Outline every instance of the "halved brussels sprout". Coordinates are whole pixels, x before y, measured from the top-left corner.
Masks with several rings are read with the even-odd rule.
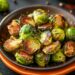
[[[36,24],[39,25],[43,24],[47,22],[48,22],[48,17],[47,13],[43,10],[42,9],[38,9],[33,12],[33,17]]]
[[[75,42],[71,41],[69,41],[65,43],[64,48],[64,54],[68,57],[70,57],[75,56]]]
[[[7,27],[10,34],[10,35],[14,35],[15,36],[19,34],[20,26],[18,22],[15,21],[17,20],[12,20],[12,21]]]
[[[53,42],[52,44],[45,47],[44,47],[42,51],[46,54],[54,54],[55,53],[60,49],[61,45],[59,41],[55,41],[57,42]]]
[[[75,27],[69,27],[66,31],[66,37],[71,40],[75,40]]]
[[[54,27],[57,27],[64,28],[65,26],[64,18],[59,14],[56,14],[55,16]]]
[[[33,28],[30,24],[26,24],[21,27],[19,35],[20,35],[20,39],[23,39],[27,38],[27,37],[32,35],[34,29]]]
[[[65,37],[65,33],[63,29],[59,28],[54,28],[52,31],[52,35],[54,40],[56,40],[63,41]]]
[[[52,60],[55,62],[65,62],[66,58],[61,49],[59,51],[52,55]]]
[[[15,57],[16,57],[16,61],[20,63],[21,64],[28,65],[33,63],[33,56],[29,55],[26,53],[24,52],[26,51],[18,51],[20,52],[16,52]]]
[[[39,65],[37,66],[44,67],[49,63],[50,59],[50,55],[47,55],[42,52],[38,53],[35,55],[35,62]]]
[[[41,35],[40,42],[44,45],[48,45],[52,43],[52,37],[50,31],[45,31],[41,33]]]
[[[14,38],[16,37],[11,36],[9,39],[4,42],[3,46],[5,51],[10,52],[14,51],[20,47],[22,46],[22,40],[18,39]]]
[[[27,17],[23,15],[20,17],[20,21],[22,25],[27,24],[31,24],[29,25],[35,26],[35,23],[32,17]]]
[[[41,45],[39,41],[35,38],[31,37],[27,38],[25,41],[24,39],[24,44],[25,50],[28,54],[32,54],[36,52],[36,51],[40,49]]]

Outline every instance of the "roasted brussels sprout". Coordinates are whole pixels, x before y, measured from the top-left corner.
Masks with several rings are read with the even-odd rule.
[[[55,62],[65,62],[66,58],[61,49],[59,51],[52,55],[52,60]]]
[[[15,36],[19,34],[20,27],[19,23],[16,22],[16,20],[13,20],[7,27],[10,34],[10,35],[14,35]]]
[[[19,62],[21,64],[28,65],[33,63],[33,56],[32,56],[28,54],[24,52],[26,51],[18,51],[20,52],[16,52],[15,57],[17,62]]]
[[[64,54],[68,57],[70,57],[75,56],[75,42],[71,41],[69,41],[65,43],[64,48]]]
[[[33,26],[35,26],[35,23],[32,17],[26,17],[25,15],[21,15],[20,18],[20,22],[22,25],[29,24]]]
[[[60,49],[61,45],[59,41],[55,41],[57,42],[53,42],[52,44],[45,47],[44,47],[42,51],[46,54],[54,54],[55,53]]]
[[[32,35],[34,29],[33,28],[30,24],[26,24],[21,27],[19,35],[20,35],[20,39],[23,39],[27,38],[27,37]]]
[[[63,17],[59,14],[56,14],[55,16],[54,27],[57,27],[64,28],[65,26]]]
[[[41,45],[39,41],[35,38],[31,37],[27,38],[25,41],[24,39],[24,44],[25,50],[28,54],[32,54],[36,52],[36,51],[40,49]]]
[[[63,41],[65,37],[65,33],[63,29],[58,28],[54,28],[52,31],[52,35],[54,40],[56,40]]]
[[[10,52],[14,51],[18,48],[22,46],[22,40],[18,39],[14,38],[16,37],[11,36],[10,39],[6,40],[3,45],[5,51]]]
[[[52,43],[52,37],[50,31],[45,31],[41,33],[41,35],[40,42],[44,45],[48,45]]]
[[[49,63],[50,59],[50,55],[47,55],[42,52],[38,53],[35,55],[35,61],[40,67],[44,67]]]
[[[66,31],[66,37],[71,40],[75,40],[75,27],[69,27]]]
[[[38,9],[33,12],[33,17],[36,24],[39,25],[43,24],[47,22],[48,22],[48,17],[47,13],[43,10],[42,9]]]

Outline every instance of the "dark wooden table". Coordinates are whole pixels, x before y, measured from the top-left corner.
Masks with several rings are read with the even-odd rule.
[[[61,7],[62,2],[61,4],[60,1],[61,0],[57,1],[59,0],[17,0],[17,3],[12,2],[15,0],[8,0],[10,5],[9,13],[14,10],[24,6],[32,5],[37,4],[41,4],[45,5],[49,4],[50,6],[50,4],[54,5],[59,6],[59,2]],[[18,74],[14,72],[5,66],[3,62],[0,60],[0,75],[18,75]],[[0,13],[0,22],[4,16],[8,14],[7,12],[3,12],[5,13]],[[68,11],[72,13],[75,14],[74,11],[75,13],[75,10],[71,10],[67,9]],[[75,75],[75,71],[72,72],[67,75]],[[62,8],[64,9],[63,6]],[[73,11],[74,12],[72,12],[72,11]]]

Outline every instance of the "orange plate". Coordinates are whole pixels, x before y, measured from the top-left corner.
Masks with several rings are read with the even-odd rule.
[[[4,57],[2,53],[0,53],[0,57],[1,59],[7,67],[8,67],[12,70],[22,75],[63,75],[72,71],[75,70],[75,62],[74,62],[71,64],[60,69],[61,68],[57,69],[48,71],[38,71],[30,70],[23,68],[20,67],[16,65],[11,62],[5,57]]]

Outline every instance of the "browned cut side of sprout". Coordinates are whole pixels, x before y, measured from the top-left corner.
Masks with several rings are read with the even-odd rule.
[[[60,49],[61,45],[59,41],[57,41],[53,43],[52,44],[45,47],[44,47],[42,51],[46,54],[54,54],[55,53]]]
[[[39,41],[37,39],[30,37],[31,38],[27,38],[24,42],[25,51],[29,54],[32,54],[36,52],[36,51],[40,49],[41,45]]]
[[[65,23],[67,23],[63,16],[59,14],[56,14],[55,16],[54,27],[57,27],[64,28],[68,26],[69,25]]]
[[[68,57],[70,57],[75,56],[75,42],[71,41],[69,41],[65,43],[64,48],[64,54]]]
[[[20,26],[15,20],[12,20],[12,21],[7,27],[10,34],[11,35],[18,35],[19,34]]]
[[[22,46],[22,40],[18,39],[14,38],[16,37],[11,36],[8,40],[6,40],[4,44],[3,45],[3,46],[5,50],[5,51],[10,52],[14,51],[20,47]]]
[[[21,64],[28,65],[32,63],[33,63],[33,56],[28,54],[23,50],[24,51],[20,51],[16,52],[15,57],[16,57],[16,61],[20,63]]]
[[[33,25],[31,26],[35,26],[35,23],[32,17],[21,16],[20,19],[20,21],[21,25],[28,24]]]

